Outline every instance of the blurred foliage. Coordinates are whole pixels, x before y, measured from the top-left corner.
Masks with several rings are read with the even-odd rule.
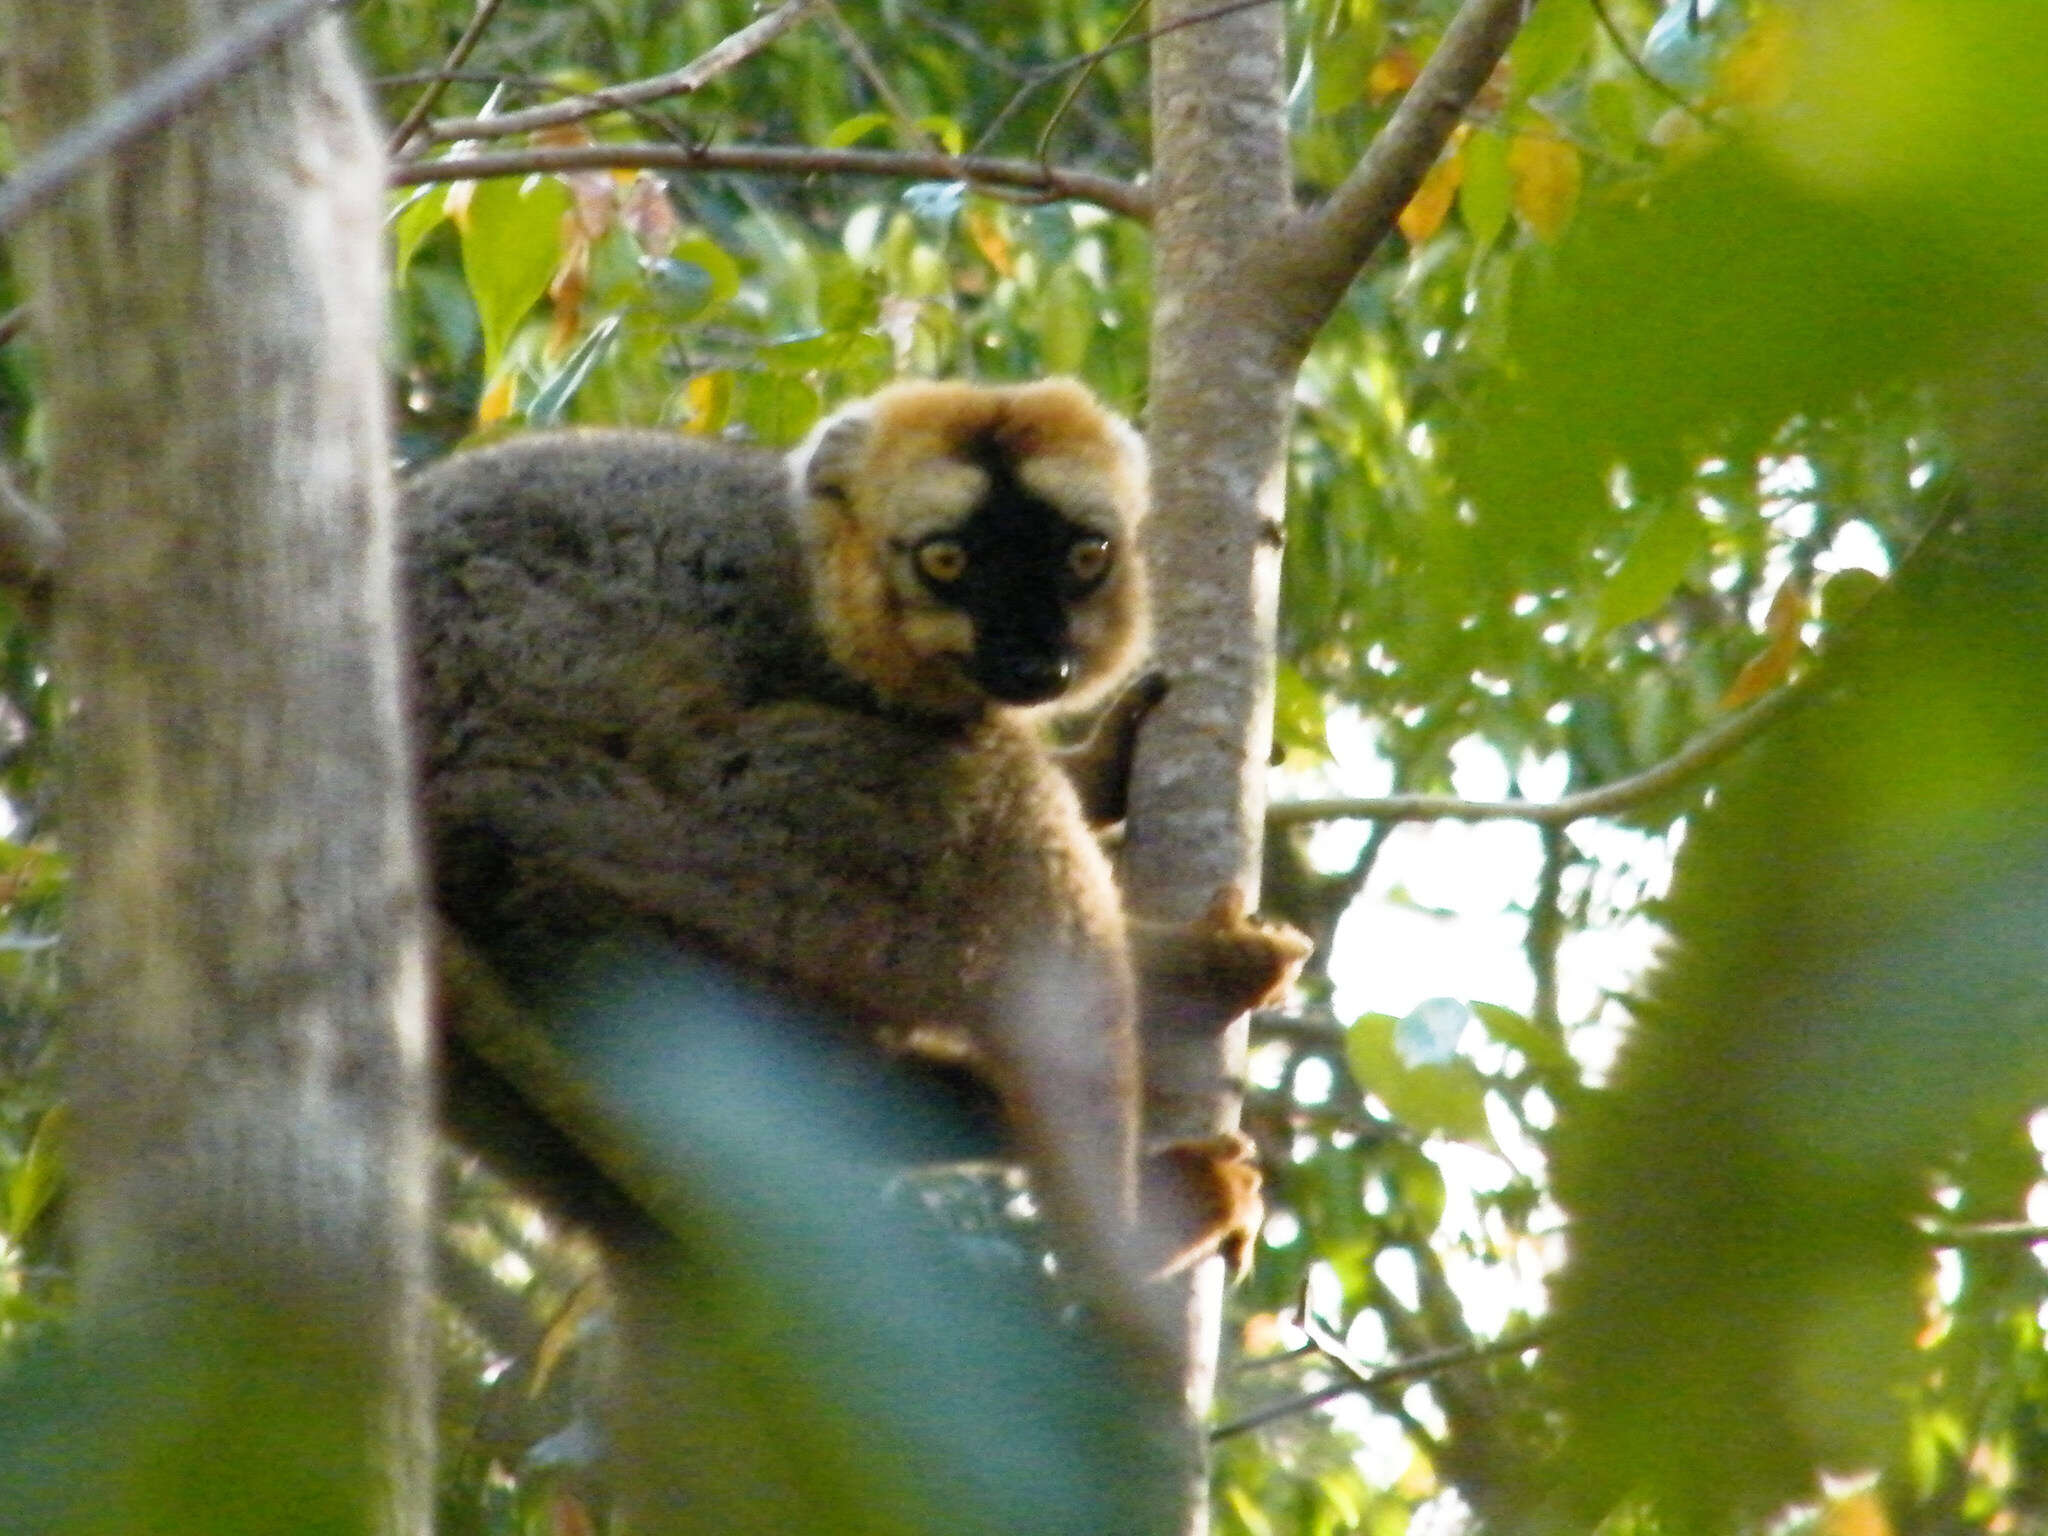
[[[1252,1279],[1233,1296],[1215,1477],[1217,1525],[1230,1536],[1541,1527],[1636,1534],[1770,1528],[1835,1536],[2033,1532],[2048,1522],[2048,1285],[2029,1224],[2048,1214],[2042,1162],[2040,657],[2048,653],[2037,253],[2048,225],[2048,13],[1992,0],[1540,0],[1513,52],[1315,348],[1298,385],[1282,615],[1276,792],[1566,793],[1638,774],[1788,678],[1813,701],[1726,771],[1562,831],[1292,830],[1270,839],[1266,899],[1323,944],[1296,1009],[1260,1022],[1247,1121],[1265,1156],[1273,1213]],[[394,193],[394,390],[408,463],[488,431],[620,421],[788,444],[829,407],[899,372],[997,378],[1070,371],[1142,414],[1149,282],[1145,231],[1116,215],[938,182],[589,173]],[[816,18],[697,93],[538,139],[967,148],[1141,177],[1148,135],[1143,48],[1050,72],[1118,35],[1125,8],[1089,0],[883,0],[840,8],[889,90]],[[468,1166],[453,1166],[443,1253],[443,1529],[486,1536],[601,1528],[592,1391],[607,1341],[589,1255]],[[12,614],[0,628],[0,1036],[0,1350],[57,1332],[67,1298],[46,1037],[63,872],[45,804],[52,701],[35,641]],[[678,67],[752,18],[743,0],[506,0],[440,111],[503,110]],[[1288,6],[1295,178],[1306,200],[1341,181],[1438,42],[1452,0],[1299,0]],[[389,118],[401,115],[472,15],[466,0],[362,0],[354,19]],[[897,1196],[945,1210],[963,1251],[1029,1269],[1037,1252],[1014,1189],[963,1179]],[[1449,912],[1471,961],[1418,998],[1392,994],[1357,957]],[[0,345],[0,440],[36,464],[34,345]],[[1497,897],[1446,899],[1432,865],[1502,863]],[[1672,940],[1645,978],[1598,946],[1656,923]]]

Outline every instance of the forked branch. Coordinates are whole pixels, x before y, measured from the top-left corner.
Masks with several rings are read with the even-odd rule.
[[[1284,826],[1343,819],[1385,821],[1517,821],[1558,828],[1585,818],[1618,814],[1679,788],[1728,757],[1806,700],[1813,690],[1797,684],[1782,687],[1703,734],[1668,759],[1640,773],[1554,801],[1469,801],[1453,797],[1415,794],[1368,798],[1305,799],[1278,803],[1268,808],[1268,825]]]
[[[786,0],[782,5],[726,38],[689,63],[663,74],[597,90],[562,101],[493,116],[439,120],[422,126],[417,136],[430,143],[504,138],[544,128],[564,126],[612,112],[693,93],[763,49],[801,22],[815,7],[819,0]]]
[[[1434,54],[1346,180],[1323,203],[1288,220],[1262,251],[1261,297],[1273,303],[1273,321],[1283,356],[1299,362],[1359,271],[1387,237],[1457,125],[1506,52],[1524,18],[1528,0],[1465,0]]]
[[[725,171],[782,175],[843,174],[924,180],[954,180],[1093,204],[1141,221],[1150,218],[1151,200],[1146,190],[1111,177],[1014,160],[924,152],[897,152],[756,145],[665,145],[634,143],[528,149],[406,163],[393,170],[392,183],[398,186],[599,169],[652,169],[695,173]]]

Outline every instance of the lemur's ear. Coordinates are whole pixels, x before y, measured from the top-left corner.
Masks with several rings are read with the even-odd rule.
[[[850,481],[862,462],[874,431],[871,415],[863,406],[853,406],[826,419],[796,452],[800,488],[809,496],[844,499]]]

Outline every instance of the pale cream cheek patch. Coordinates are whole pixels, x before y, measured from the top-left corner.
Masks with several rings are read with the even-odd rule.
[[[965,614],[950,612],[911,613],[902,618],[901,629],[906,646],[921,658],[948,655],[966,657],[972,654],[974,647],[974,630],[972,622]]]

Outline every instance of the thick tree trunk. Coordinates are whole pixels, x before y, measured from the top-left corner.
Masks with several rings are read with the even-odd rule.
[[[271,1513],[299,1530],[416,1532],[429,1524],[431,1355],[425,1325],[430,1144],[420,927],[388,551],[391,502],[381,369],[380,158],[336,25],[325,20],[72,190],[20,243],[48,376],[49,491],[69,539],[57,617],[60,674],[75,703],[63,813],[77,878],[67,937],[72,976],[75,1222],[87,1335],[138,1351],[146,1383],[180,1388],[155,1424],[126,1424],[130,1479],[106,1527],[165,1529],[279,1496],[308,1502]],[[9,25],[14,126],[31,149],[252,6],[243,0],[15,0]]]
[[[1172,689],[1143,732],[1133,783],[1123,878],[1132,909],[1147,917],[1185,921],[1202,911],[1219,888],[1234,883],[1256,898],[1270,725],[1285,443],[1294,368],[1275,345],[1267,317],[1246,305],[1246,264],[1258,241],[1290,211],[1284,111],[1285,62],[1281,8],[1261,6],[1165,33],[1152,43],[1156,274],[1148,423],[1156,514],[1147,536],[1157,613],[1157,658]],[[1201,1136],[1236,1124],[1246,1031],[1241,1019],[1219,1036],[1180,1039],[1154,1027],[1145,1042],[1157,1131]],[[1213,1387],[1222,1285],[1220,1265],[1211,1261],[1184,1281],[1185,1379],[1192,1425],[1199,1425]],[[1156,0],[1150,23],[1160,28],[1210,7],[1205,0]],[[1206,1482],[1190,1488],[1185,1528],[1196,1536],[1207,1527]]]

